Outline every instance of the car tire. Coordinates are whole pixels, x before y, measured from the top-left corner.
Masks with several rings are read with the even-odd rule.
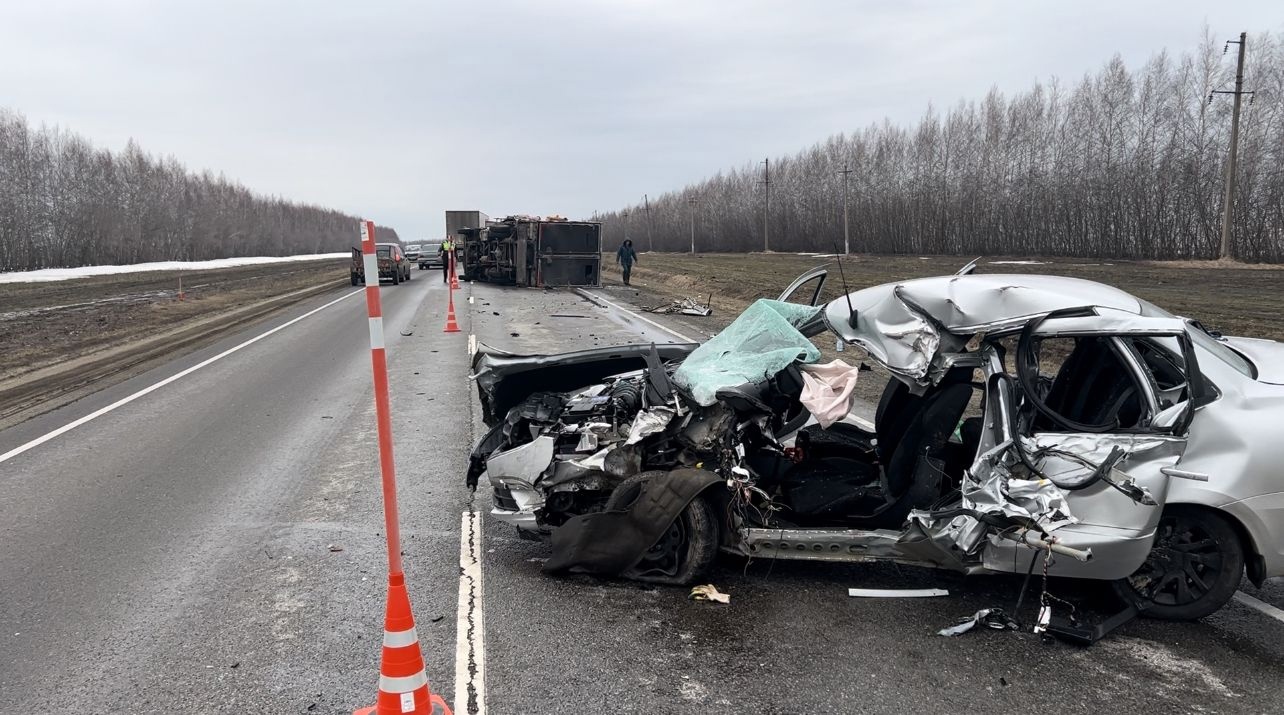
[[[412,270],[408,265],[405,272],[405,276],[404,281],[410,281],[412,277]]]
[[[645,552],[639,562],[622,573],[623,577],[642,582],[683,586],[692,584],[706,573],[716,558],[719,542],[718,524],[714,510],[705,498],[697,496],[685,508],[661,538]],[[641,494],[643,484],[663,472],[652,471],[640,473],[626,479],[617,486],[605,505],[605,511],[622,510],[631,506]]]
[[[1242,578],[1245,560],[1243,542],[1227,518],[1209,509],[1186,505],[1174,505],[1165,510],[1156,529],[1154,545],[1145,562],[1132,576],[1112,582],[1114,593],[1125,602],[1142,608],[1144,616],[1166,620],[1195,620],[1216,612],[1233,596]]]

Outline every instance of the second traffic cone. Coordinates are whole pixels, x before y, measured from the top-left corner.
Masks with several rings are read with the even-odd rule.
[[[448,312],[446,324],[443,332],[451,333],[461,331],[457,322],[453,301],[453,288],[449,292]]]
[[[457,262],[455,257],[452,253],[451,259],[450,274],[451,288],[455,289],[459,289],[460,285],[457,274]]]
[[[354,715],[432,715],[439,705],[444,715],[453,715],[449,706],[440,695],[432,693],[429,686],[403,574],[390,574],[380,669],[379,689],[376,705],[354,711]]]

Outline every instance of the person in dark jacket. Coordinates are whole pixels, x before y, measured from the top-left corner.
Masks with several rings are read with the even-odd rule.
[[[626,285],[630,285],[630,277],[632,266],[637,260],[637,255],[633,247],[633,242],[630,240],[625,240],[617,252],[617,263],[621,266],[623,282]]]

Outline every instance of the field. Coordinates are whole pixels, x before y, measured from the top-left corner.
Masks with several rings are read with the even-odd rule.
[[[1228,334],[1284,340],[1284,267],[1276,266],[1187,262],[1094,262],[1072,259],[986,258],[981,260],[978,273],[1039,273],[1077,277],[1114,285],[1175,313],[1201,321],[1210,328]],[[654,305],[674,298],[691,297],[703,301],[711,295],[716,317],[733,317],[757,297],[775,298],[801,272],[834,258],[788,254],[671,254],[644,253],[633,270],[633,304]],[[969,260],[953,256],[889,256],[855,255],[842,261],[847,284],[852,290],[897,280],[954,273]],[[605,259],[604,285],[622,288],[612,255]],[[842,294],[837,268],[830,271],[825,293],[831,298]],[[1040,265],[1004,263],[999,261],[1037,261]]]
[[[52,282],[0,284],[0,422],[0,426],[67,402],[92,385],[97,388],[129,376],[159,358],[170,359],[208,343],[228,330],[267,316],[308,296],[343,285],[348,281],[347,260],[338,260],[193,271],[163,271],[103,276]],[[179,275],[183,280],[184,300],[178,298]]]

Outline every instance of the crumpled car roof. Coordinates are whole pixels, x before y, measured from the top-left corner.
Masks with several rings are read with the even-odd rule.
[[[960,337],[1021,326],[1031,318],[1058,310],[1089,306],[1106,308],[1141,315],[1148,305],[1118,288],[1082,279],[1042,275],[974,274],[932,277],[889,283],[859,290],[829,302],[823,318],[830,329],[846,341],[859,346],[893,371],[920,381],[925,378],[942,341],[941,329]],[[855,327],[849,324],[849,301],[857,316]]]

